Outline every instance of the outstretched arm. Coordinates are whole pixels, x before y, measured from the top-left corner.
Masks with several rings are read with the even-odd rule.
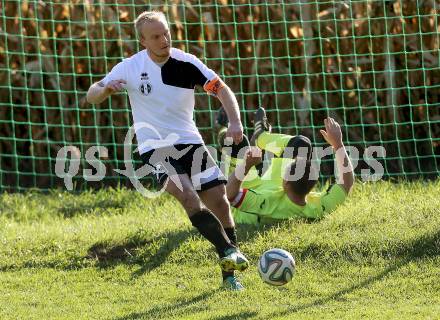
[[[228,117],[229,125],[226,133],[226,137],[232,137],[235,144],[239,144],[243,138],[243,127],[241,122],[238,103],[234,94],[230,88],[225,84],[219,91],[217,95],[218,98],[224,107]]]
[[[245,154],[244,158],[245,160],[236,167],[234,171],[230,175],[226,187],[226,191],[229,201],[233,201],[239,192],[243,181],[246,176],[251,168],[262,161],[262,151],[257,147],[250,147]]]
[[[354,183],[354,176],[353,167],[350,158],[349,158],[342,140],[342,134],[340,126],[333,118],[328,117],[328,118],[324,120],[325,130],[320,130],[321,133],[326,141],[332,146],[335,153],[336,162],[338,170],[338,176],[337,183],[343,187],[347,194],[349,193]]]
[[[109,81],[106,86],[102,81],[92,84],[88,90],[86,98],[89,103],[94,104],[98,104],[104,101],[110,95],[123,89],[123,85],[126,84],[126,80],[118,79],[120,80],[115,80]]]

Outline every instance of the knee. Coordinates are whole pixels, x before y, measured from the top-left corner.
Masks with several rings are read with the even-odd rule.
[[[216,198],[216,203],[215,203],[217,207],[225,209],[229,209],[229,201],[227,197],[226,193],[223,194],[218,196],[217,200]]]
[[[226,191],[226,187],[224,185],[220,185],[214,189],[210,190],[209,195],[209,202],[204,204],[208,206],[218,212],[225,212],[225,214],[229,213],[230,204],[227,195]],[[203,199],[207,198],[207,195],[205,195],[201,198]]]
[[[190,190],[185,190],[179,195],[178,199],[181,204],[188,213],[191,213],[199,211],[202,209],[202,205],[200,199],[197,194],[194,190],[188,189]]]
[[[228,215],[230,210],[230,203],[227,197],[226,193],[222,193],[224,194],[220,194],[214,199],[213,200],[213,206],[218,209],[217,211],[226,215]]]

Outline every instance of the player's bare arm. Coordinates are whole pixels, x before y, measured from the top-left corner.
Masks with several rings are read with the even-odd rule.
[[[246,152],[244,157],[245,161],[238,165],[235,169],[230,175],[226,187],[226,191],[229,201],[233,201],[239,192],[242,184],[243,180],[249,172],[252,167],[258,164],[262,161],[262,151],[257,147],[250,147]]]
[[[353,167],[350,158],[349,158],[342,140],[342,134],[340,126],[333,118],[330,117],[324,120],[325,130],[320,130],[321,133],[326,141],[332,146],[334,151],[339,175],[337,182],[343,187],[347,194],[349,193],[353,185],[354,181],[354,176]]]
[[[91,85],[87,93],[86,99],[89,103],[94,104],[98,104],[104,101],[108,97],[116,92],[123,90],[123,85],[127,83],[125,80],[120,79],[116,80],[109,81],[106,85],[101,81],[95,83]]]
[[[243,138],[243,127],[241,122],[238,103],[234,94],[230,88],[224,83],[223,86],[219,91],[217,95],[218,98],[221,102],[226,112],[229,121],[229,125],[226,133],[226,137],[231,137],[236,145],[241,142]]]

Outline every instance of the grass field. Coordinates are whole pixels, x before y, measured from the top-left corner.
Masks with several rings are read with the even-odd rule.
[[[46,195],[31,192],[23,194],[1,194],[0,202],[0,319],[311,319],[440,319],[440,182],[438,182],[357,184],[351,198],[335,212],[318,222],[288,221],[275,225],[252,227],[242,225],[238,227],[241,249],[251,259],[252,267],[239,276],[247,291],[238,293],[221,290],[219,273],[213,248],[194,231],[180,206],[168,196],[150,200],[130,190],[104,190],[77,195],[55,191]],[[261,282],[256,270],[256,262],[262,252],[273,247],[285,248],[296,257],[297,267],[293,282],[282,288],[271,287]]]

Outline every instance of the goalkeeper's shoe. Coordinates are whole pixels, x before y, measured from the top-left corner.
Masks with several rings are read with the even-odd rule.
[[[254,132],[251,138],[250,143],[252,146],[256,146],[256,142],[261,133],[265,132],[266,131],[270,133],[272,128],[267,119],[266,113],[264,108],[260,107],[259,107],[255,113],[254,118]]]
[[[233,291],[242,291],[245,289],[243,285],[239,282],[235,276],[227,276],[223,281],[222,287],[225,289]]]
[[[233,247],[231,248],[226,250],[225,252],[225,256],[220,259],[220,265],[222,270],[228,272],[236,270],[241,271],[243,271],[249,267],[249,262],[245,256],[237,249],[237,248]]]
[[[225,141],[226,137],[227,128],[223,127],[217,134],[217,143],[219,147],[220,152],[221,150],[225,145]],[[232,143],[228,144],[231,145],[231,144]]]
[[[215,126],[217,133],[217,142],[220,149],[220,150],[224,147],[226,135],[228,124],[228,118],[226,113],[223,107],[219,107],[221,108],[217,111],[217,113],[215,121]]]
[[[220,108],[217,112],[215,123],[217,128],[225,127],[229,127],[228,126],[229,121],[225,110],[224,107],[220,107]]]

